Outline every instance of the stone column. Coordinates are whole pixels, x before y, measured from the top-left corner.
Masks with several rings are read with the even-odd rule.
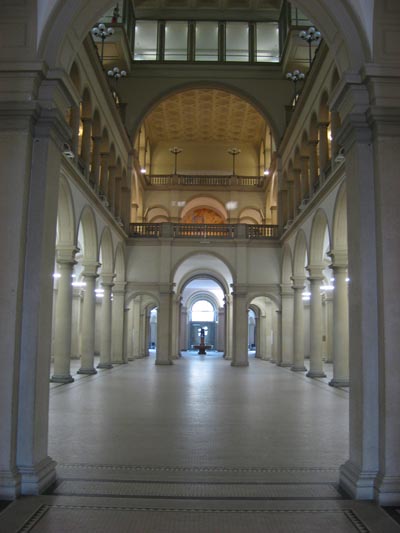
[[[333,296],[332,292],[327,292],[325,296],[325,307],[326,311],[325,316],[326,316],[325,325],[326,353],[326,362],[333,363],[333,348],[332,350],[333,342]]]
[[[280,342],[281,349],[281,358],[280,366],[285,367],[292,367],[294,359],[294,347],[293,349],[294,333],[293,327],[294,321],[294,294],[292,289],[292,285],[286,284],[281,284],[281,343]]]
[[[261,327],[260,321],[261,322],[260,318],[256,314],[254,321],[254,334],[255,354],[255,358],[257,358],[261,359],[262,357],[262,348],[261,344],[262,340]],[[249,333],[248,338],[248,345],[251,344],[251,340],[250,336],[251,330],[249,326],[248,330]]]
[[[248,324],[247,291],[239,287],[235,287],[235,290],[233,294],[233,321],[234,327],[233,329],[234,333],[232,351],[232,361],[231,365],[237,367],[249,366],[248,357]]]
[[[112,318],[112,364],[125,364],[124,343],[124,330],[125,322],[124,317],[125,311],[125,290],[126,282],[115,281],[113,289]]]
[[[100,184],[100,174],[101,154],[101,150],[102,136],[92,136],[93,143],[92,154],[91,168],[90,179],[90,183],[95,190],[99,192]]]
[[[320,268],[309,267],[310,277],[309,275],[311,297],[310,308],[310,370],[306,373],[307,377],[315,378],[318,377],[327,377],[323,370],[322,351],[322,311],[323,313],[321,291],[320,287],[323,280],[322,271]]]
[[[293,340],[294,356],[293,366],[291,367],[291,371],[302,372],[307,370],[304,364],[304,322],[303,318],[304,310],[304,306],[302,298],[302,294],[304,290],[304,279],[293,279],[294,301],[294,336]]]
[[[273,320],[272,311],[272,306],[269,300],[267,300],[266,307],[266,359],[272,363],[276,362],[273,357],[272,350],[272,341],[271,336]]]
[[[86,284],[83,301],[82,312],[81,339],[81,367],[78,371],[78,374],[85,374],[90,375],[98,373],[94,367],[95,322],[95,307],[96,303],[95,288],[95,283],[97,276],[97,272],[98,264],[85,264],[82,278]]]
[[[181,325],[180,330],[180,351],[189,349],[188,348],[187,331],[188,327],[187,318],[187,308],[186,306],[182,306],[180,312],[180,321]]]
[[[171,340],[171,307],[172,293],[169,285],[166,285],[160,289],[158,314],[157,321],[157,340],[156,361],[156,365],[172,365],[171,354],[170,352],[171,348],[170,338]]]
[[[288,188],[288,192],[287,199],[288,201],[287,206],[288,222],[293,221],[295,216],[294,205],[294,197],[293,182],[289,180],[287,184]]]
[[[146,323],[147,319],[146,310],[147,309],[143,308],[140,313],[140,330],[141,334],[140,335],[140,357],[143,358],[148,354],[146,345],[147,333],[147,325]]]
[[[90,162],[91,150],[91,138],[92,122],[93,122],[91,118],[82,118],[83,126],[82,140],[81,151],[81,157],[83,161],[84,167],[84,174],[86,179],[88,179],[89,173]]]
[[[349,331],[348,308],[348,291],[346,279],[347,277],[347,264],[334,264],[332,267],[335,279],[335,289],[333,295],[333,377],[329,384],[332,386],[341,387],[349,385]]]
[[[117,219],[121,219],[121,190],[122,178],[116,176],[115,181],[115,189],[114,193],[115,197],[115,209],[114,214]]]
[[[337,137],[338,131],[340,128],[340,117],[338,112],[336,111],[332,111],[331,114],[331,133],[332,137],[331,146],[331,159],[333,162],[335,158],[338,154],[340,148],[337,142]]]
[[[223,352],[225,351],[225,309],[222,307],[218,309],[218,316],[217,337],[217,350]]]
[[[225,314],[226,318],[225,329],[226,333],[225,342],[225,349],[224,358],[228,360],[232,360],[232,340],[233,342],[232,335],[233,328],[232,321],[232,296],[233,295],[229,294],[225,296]]]
[[[70,373],[71,347],[72,298],[72,285],[71,287],[73,267],[77,263],[74,259],[76,248],[72,250],[57,250],[57,259],[58,271],[61,276],[58,280],[58,289],[55,312],[54,341],[54,370],[50,381],[60,383],[69,383],[74,381]]]
[[[180,315],[181,301],[181,297],[176,297],[178,298],[173,299],[172,306],[172,315],[171,320],[172,318],[171,329],[172,334],[171,337],[171,355],[172,359],[179,359],[180,355],[179,343],[180,337]]]
[[[281,366],[282,361],[281,356],[282,353],[280,347],[281,342],[282,320],[282,314],[280,309],[275,311],[275,318],[273,334],[273,342],[272,349],[273,357],[277,365]]]
[[[106,196],[108,184],[108,174],[109,156],[110,156],[109,152],[102,152],[100,155],[100,174],[99,191],[99,195],[104,196]]]
[[[133,300],[131,300],[129,306],[126,334],[127,357],[128,361],[132,361],[134,360],[133,349]]]
[[[310,183],[309,166],[309,157],[307,156],[301,156],[300,160],[301,162],[301,178],[302,200],[302,204],[304,204],[306,199],[307,201],[310,197],[309,187]]]
[[[268,360],[267,353],[267,322],[265,313],[261,312],[258,320],[258,324],[260,332],[260,358],[264,360]]]
[[[319,160],[320,174],[325,180],[325,173],[327,165],[329,161],[329,150],[328,129],[329,123],[322,123],[324,122],[318,124],[319,134]]]
[[[115,212],[115,206],[114,189],[114,185],[116,177],[117,170],[116,166],[113,165],[108,167],[108,181],[107,185],[106,194],[108,205],[110,211],[113,215]]]
[[[319,170],[318,153],[317,149],[318,145],[318,141],[309,141],[308,146],[309,144],[309,152],[310,156],[309,161],[309,180],[310,178],[309,184],[310,198],[313,196],[314,190],[318,187],[319,183]]]
[[[71,359],[80,359],[80,320],[82,300],[81,293],[81,289],[77,287],[72,287],[72,312],[71,335]]]
[[[294,203],[293,205],[294,213],[294,217],[297,217],[296,216],[300,210],[300,206],[302,202],[302,193],[301,174],[301,170],[297,168],[294,168],[292,172],[293,174],[294,191],[293,196]]]
[[[133,359],[140,359],[140,318],[141,296],[137,296],[132,300],[133,322]]]
[[[112,313],[112,309],[111,296],[113,284],[113,275],[102,275],[102,280],[101,284],[104,291],[101,306],[101,328],[100,351],[100,360],[97,368],[104,369],[108,369],[112,368],[111,359],[111,335]]]
[[[70,125],[72,132],[72,151],[77,158],[79,155],[79,140],[80,118],[80,109],[77,105],[71,108],[71,114]]]

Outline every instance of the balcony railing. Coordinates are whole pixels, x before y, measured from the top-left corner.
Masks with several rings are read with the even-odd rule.
[[[280,235],[278,226],[274,225],[258,225],[236,224],[189,224],[167,223],[131,223],[129,234],[130,238],[151,238],[155,239],[160,238],[181,238],[207,240],[214,239],[232,240],[237,239],[265,240],[278,239]]]
[[[242,176],[222,175],[218,176],[212,175],[184,175],[173,174],[169,175],[149,175],[145,177],[146,183],[148,186],[157,187],[186,187],[190,186],[209,187],[234,187],[256,189],[254,188],[261,189],[265,186],[266,181],[264,176]]]

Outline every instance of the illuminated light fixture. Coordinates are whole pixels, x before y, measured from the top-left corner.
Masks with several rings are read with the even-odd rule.
[[[225,205],[226,209],[229,211],[236,209],[238,205],[238,202],[236,201],[228,201]]]
[[[92,28],[91,32],[94,37],[96,37],[100,38],[102,42],[101,47],[100,61],[103,63],[104,53],[104,41],[109,37],[114,34],[114,29],[110,27],[107,28],[103,22]]]
[[[286,75],[286,79],[292,81],[294,85],[294,92],[293,103],[294,101],[293,107],[297,101],[299,94],[299,92],[297,86],[298,83],[304,80],[305,76],[305,74],[299,70],[298,71],[297,69],[292,72],[288,72]]]
[[[117,83],[120,78],[125,77],[127,76],[127,72],[125,70],[121,70],[117,67],[113,67],[115,68],[108,70],[107,74],[109,77],[114,79],[116,83]]]
[[[270,174],[270,170],[269,169],[265,169],[264,171],[264,175],[267,176],[271,175]]]
[[[327,291],[332,291],[336,288],[332,285],[321,285],[320,288],[320,290]]]
[[[235,147],[234,147],[227,150],[228,154],[232,155],[232,175],[235,176],[235,157],[241,153],[241,150]]]
[[[104,289],[98,288],[99,289],[95,289],[95,293],[96,297],[101,298],[105,297],[104,296]]]
[[[179,154],[183,151],[183,149],[175,146],[175,147],[170,148],[169,151],[171,153],[174,155],[174,175],[178,174],[177,173],[177,158]]]
[[[309,65],[311,68],[312,60],[312,55],[311,51],[312,43],[319,44],[319,42],[321,38],[321,34],[320,32],[315,29],[317,28],[310,26],[307,31],[302,30],[299,34],[300,38],[308,43],[309,51]]]
[[[54,279],[58,279],[61,278],[61,274],[56,272],[57,273],[53,273],[53,277]]]
[[[143,174],[146,174],[146,169],[145,168],[141,168],[140,172]]]
[[[86,282],[79,281],[75,281],[70,284],[74,287],[78,287],[83,288],[81,287],[86,287]]]
[[[303,294],[302,299],[304,301],[309,301],[311,300],[311,296],[304,296]]]
[[[350,279],[348,276],[345,281],[348,283],[349,281],[350,283]]]

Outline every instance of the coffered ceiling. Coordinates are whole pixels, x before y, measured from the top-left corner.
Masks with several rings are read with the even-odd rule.
[[[135,14],[137,18],[145,17],[164,18],[169,18],[172,14],[178,18],[197,19],[205,18],[227,20],[241,19],[245,20],[278,19],[282,3],[282,0],[133,0]]]
[[[173,95],[159,104],[145,119],[146,132],[152,144],[162,141],[179,142],[242,142],[258,144],[265,134],[265,120],[255,108],[246,101],[230,93],[214,89],[193,89]]]

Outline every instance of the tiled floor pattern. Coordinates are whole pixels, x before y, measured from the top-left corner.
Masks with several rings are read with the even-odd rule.
[[[391,533],[400,532],[400,526],[380,508],[367,502],[357,502],[346,499],[337,486],[338,468],[347,455],[347,391],[328,387],[330,367],[326,365],[328,377],[316,381],[268,363],[252,359],[249,368],[235,369],[219,356],[198,357],[187,354],[171,367],[156,367],[152,358],[117,367],[90,377],[82,376],[68,386],[52,385],[50,413],[50,454],[59,462],[57,482],[46,495],[21,499],[7,507],[0,515],[0,533],[128,532],[215,533]]]

